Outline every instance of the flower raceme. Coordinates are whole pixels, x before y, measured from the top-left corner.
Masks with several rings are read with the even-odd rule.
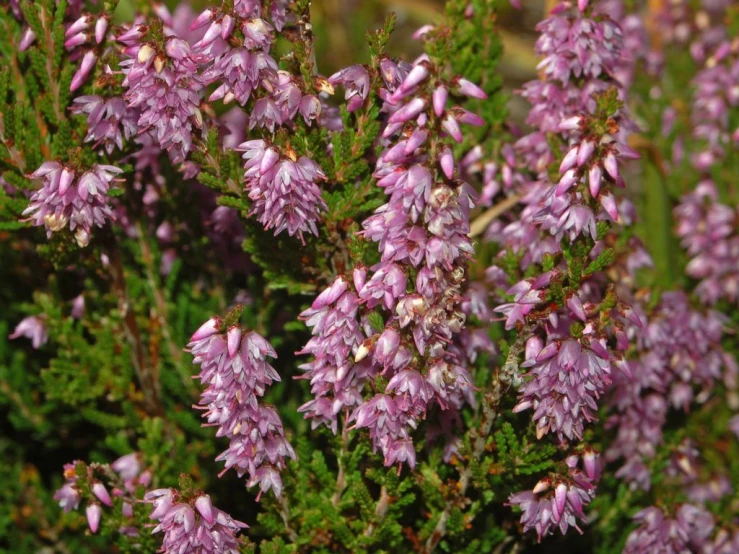
[[[164,533],[161,552],[168,554],[182,554],[190,552],[229,554],[239,554],[239,543],[236,535],[247,525],[232,518],[224,512],[213,506],[210,497],[206,494],[199,494],[186,501],[176,489],[158,489],[148,492],[144,497],[144,502],[150,503],[153,507],[150,518],[158,522],[152,533]]]
[[[312,354],[313,360],[303,365],[315,398],[300,408],[316,424],[326,424],[336,433],[340,413],[358,428],[368,428],[374,449],[382,452],[386,465],[406,463],[413,468],[416,459],[411,434],[433,404],[444,410],[456,411],[466,402],[473,402],[471,377],[461,361],[447,346],[464,327],[461,289],[466,261],[473,252],[468,236],[471,201],[465,184],[455,179],[455,163],[448,142],[462,140],[460,124],[481,124],[481,119],[460,107],[448,105],[452,96],[486,98],[482,89],[460,77],[447,84],[433,77],[436,71],[428,58],[421,57],[413,66],[383,58],[379,64],[383,85],[378,94],[390,115],[382,133],[384,150],[379,156],[374,175],[388,200],[364,221],[361,235],[377,244],[381,262],[369,268],[356,266],[350,276],[340,276],[301,315],[314,334],[300,354]],[[367,100],[369,76],[364,66],[352,66],[332,76],[329,81],[345,88],[348,111],[359,111]],[[389,380],[384,392],[365,399],[365,387],[380,375]],[[371,311],[383,313],[384,330],[374,330],[368,323]],[[417,361],[428,356],[428,362]]]
[[[218,428],[216,436],[229,438],[229,447],[216,459],[225,462],[226,470],[233,467],[240,477],[248,473],[247,487],[257,485],[261,494],[272,489],[276,496],[280,496],[283,484],[279,473],[285,466],[287,458],[295,458],[295,453],[285,438],[282,423],[274,407],[260,404],[259,400],[265,393],[266,388],[272,383],[280,380],[279,375],[267,361],[267,357],[276,357],[276,353],[265,339],[253,331],[246,331],[235,325],[224,328],[223,321],[218,318],[211,318],[196,331],[191,338],[188,348],[193,355],[195,364],[200,366],[199,380],[208,387],[203,391],[198,408],[204,410],[205,426],[213,426]]]
[[[102,227],[106,222],[114,217],[113,212],[107,201],[110,185],[123,170],[111,165],[95,165],[87,171],[81,172],[56,161],[43,163],[29,178],[42,179],[43,187],[32,195],[30,204],[23,213],[37,226],[45,226],[48,236],[67,227],[75,233],[75,239],[81,248],[89,243],[93,226]]]

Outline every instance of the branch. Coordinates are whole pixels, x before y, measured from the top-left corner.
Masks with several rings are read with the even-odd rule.
[[[363,533],[365,537],[370,537],[374,532],[377,526],[384,518],[389,508],[390,502],[390,497],[384,484],[381,488],[380,497],[376,507],[375,514],[377,522],[372,522]]]
[[[278,499],[279,509],[279,513],[283,521],[286,530],[290,539],[293,543],[297,542],[299,537],[296,531],[291,527],[289,523],[290,515],[289,508],[286,497],[283,493]]]
[[[332,503],[334,507],[337,507],[343,493],[347,486],[346,479],[346,470],[342,460],[342,458],[348,448],[349,440],[349,432],[345,426],[342,430],[341,439],[341,448],[338,454],[337,459],[338,471],[336,483],[336,490],[332,497]]]
[[[160,404],[160,390],[157,372],[148,363],[142,337],[136,319],[136,315],[131,309],[131,300],[128,292],[119,249],[115,243],[107,249],[113,281],[113,287],[118,299],[118,305],[123,321],[124,334],[131,349],[131,360],[139,383],[144,394],[146,411],[151,415],[159,415],[163,413]]]
[[[479,428],[470,430],[470,436],[474,439],[469,460],[476,460],[482,457],[486,450],[488,437],[499,414],[498,407],[510,386],[503,388],[504,384],[515,383],[518,370],[518,357],[522,351],[531,333],[530,327],[525,326],[519,333],[515,342],[510,348],[506,360],[501,369],[494,377],[491,390],[486,393],[482,405],[482,414]],[[432,553],[446,534],[448,521],[451,514],[452,502],[448,502],[425,546],[424,552],[428,554]],[[456,498],[463,498],[469,486],[472,476],[472,467],[469,463],[462,471],[457,486],[452,489],[457,491]]]
[[[182,381],[187,390],[194,391],[195,387],[194,383],[189,372],[183,372],[182,357],[181,350],[173,339],[171,329],[169,323],[167,303],[160,289],[158,280],[154,267],[154,257],[145,238],[144,231],[140,223],[141,222],[137,222],[136,226],[142,258],[146,269],[146,278],[153,296],[156,308],[156,313],[164,339],[166,340],[169,353],[171,358],[181,375]]]
[[[483,233],[488,227],[490,223],[518,204],[523,195],[517,194],[508,197],[491,207],[479,215],[471,222],[469,236],[475,237]]]

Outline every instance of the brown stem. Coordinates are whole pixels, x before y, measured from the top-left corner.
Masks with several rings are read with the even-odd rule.
[[[119,308],[123,321],[124,334],[131,350],[131,360],[139,383],[144,394],[145,408],[149,415],[159,415],[163,413],[160,404],[160,389],[157,369],[150,366],[147,359],[145,346],[136,319],[136,315],[131,308],[131,301],[127,288],[124,271],[121,260],[120,251],[115,243],[106,250],[110,261],[111,274],[113,278],[113,287],[117,295]]]
[[[377,526],[384,518],[389,508],[390,502],[390,497],[385,486],[381,487],[380,497],[377,504],[375,512],[376,522],[371,522],[364,532],[364,536],[369,537],[373,534]]]
[[[54,52],[57,47],[64,47],[54,43],[52,35],[51,22],[46,19],[51,14],[47,14],[46,10],[42,8],[40,12],[40,17],[44,30],[46,43],[49,47],[46,58],[46,71],[49,81],[53,102],[54,111],[58,121],[64,120],[64,114],[59,101],[59,79],[54,75],[53,60]]]
[[[492,387],[485,395],[482,405],[482,413],[479,428],[470,430],[470,434],[473,439],[472,450],[469,460],[479,460],[485,452],[488,438],[499,413],[498,407],[509,387],[504,385],[515,381],[518,365],[518,357],[523,350],[525,343],[531,332],[529,327],[524,327],[519,334],[514,344],[510,347],[508,355],[500,371],[494,375]],[[447,532],[447,524],[453,507],[450,499],[439,518],[433,532],[426,543],[424,552],[428,554],[433,552]],[[472,476],[472,464],[467,464],[461,472],[457,485],[454,489],[456,498],[463,499],[469,486]]]
[[[144,230],[138,221],[136,226],[141,254],[146,270],[146,276],[148,284],[154,298],[156,313],[162,333],[167,345],[170,357],[176,366],[181,375],[182,381],[187,390],[194,390],[194,384],[190,374],[182,365],[182,352],[173,338],[169,323],[167,303],[159,285],[159,281],[154,270],[154,257],[144,234]]]
[[[494,205],[479,215],[471,222],[469,236],[475,237],[483,233],[492,222],[503,214],[517,205],[521,199],[523,195],[517,194],[506,198],[500,202]]]
[[[283,493],[278,499],[279,507],[279,513],[283,521],[284,525],[289,537],[292,542],[296,542],[298,539],[298,535],[296,531],[291,527],[289,521],[290,517],[289,506],[286,498]]]
[[[343,493],[347,486],[346,479],[346,470],[341,458],[347,450],[349,442],[349,432],[344,426],[341,437],[342,445],[337,457],[338,471],[336,483],[336,490],[332,497],[332,503],[334,507],[337,507]]]

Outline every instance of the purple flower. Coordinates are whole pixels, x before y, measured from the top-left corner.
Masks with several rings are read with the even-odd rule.
[[[259,50],[252,52],[244,47],[232,49],[217,59],[211,67],[202,75],[207,83],[220,82],[220,86],[209,97],[210,102],[221,99],[227,104],[234,99],[242,106],[247,102],[253,93],[264,79],[276,80],[277,65],[273,58],[263,51]]]
[[[239,554],[239,542],[236,536],[240,530],[249,527],[244,523],[233,519],[226,513],[213,506],[208,495],[200,494],[189,501],[184,501],[176,489],[157,489],[146,494],[143,499],[154,507],[149,518],[159,522],[151,534],[164,533],[161,551],[166,554],[180,554],[186,552],[201,552],[205,554]]]
[[[107,153],[111,154],[115,147],[123,150],[123,139],[128,140],[138,132],[137,124],[138,114],[136,110],[129,109],[126,103],[122,98],[114,97],[106,100],[99,96],[82,96],[75,99],[71,109],[73,113],[86,114],[88,131],[84,142],[94,142],[93,147],[103,146]]]
[[[557,528],[564,535],[571,526],[582,533],[577,521],[587,522],[583,508],[594,498],[597,475],[584,473],[576,467],[577,457],[573,456],[567,460],[569,467],[568,476],[554,475],[540,480],[532,491],[523,491],[509,496],[508,505],[517,506],[521,509],[521,523],[525,532],[536,530],[539,541]]]
[[[218,427],[216,436],[227,436],[230,441],[228,449],[217,457],[217,461],[225,461],[226,469],[234,467],[240,477],[248,473],[249,479],[247,486],[260,485],[260,494],[272,487],[277,497],[281,494],[282,483],[278,473],[285,467],[285,458],[295,458],[295,453],[285,438],[282,423],[276,411],[272,407],[260,405],[258,401],[272,382],[281,380],[279,375],[267,361],[267,357],[276,357],[276,353],[265,339],[253,331],[244,331],[235,325],[224,332],[220,329],[222,322],[217,318],[212,318],[198,329],[187,346],[194,357],[194,363],[200,365],[199,379],[207,387],[201,396],[199,407],[204,410],[205,425]],[[267,481],[262,480],[262,476],[269,476]]]
[[[723,298],[735,303],[739,302],[739,225],[739,209],[719,202],[715,184],[710,181],[702,181],[694,192],[684,196],[675,211],[677,222],[677,234],[682,238],[681,243],[691,258],[686,268],[686,272],[690,277],[700,280],[696,292],[704,303],[713,305]]]
[[[22,337],[31,339],[33,348],[38,349],[48,341],[48,334],[44,320],[37,316],[30,316],[23,319],[15,328],[13,333],[9,335],[10,340]]]
[[[647,490],[650,485],[650,476],[644,461],[653,458],[662,439],[662,428],[665,423],[670,406],[687,411],[695,400],[705,400],[717,381],[727,377],[736,363],[721,347],[721,340],[724,330],[725,316],[711,311],[703,313],[690,307],[687,296],[683,292],[664,293],[660,303],[643,329],[639,331],[637,346],[640,354],[638,359],[631,362],[633,379],[615,373],[609,401],[613,412],[606,425],[617,429],[616,438],[605,453],[609,461],[624,459],[624,466],[615,474],[636,486]]]
[[[76,171],[55,161],[42,164],[29,178],[43,178],[43,187],[32,195],[30,204],[23,213],[37,226],[44,225],[47,230],[47,236],[68,226],[71,231],[75,231],[75,239],[81,248],[89,243],[93,224],[101,228],[108,219],[113,219],[113,212],[107,204],[107,196],[111,182],[123,170],[109,165],[96,165],[76,178]]]
[[[521,366],[527,368],[526,381],[520,390],[519,401],[513,412],[518,412],[528,409],[534,409],[533,419],[536,423],[538,438],[549,432],[555,432],[560,440],[582,438],[584,422],[596,420],[597,402],[611,382],[611,365],[612,359],[605,346],[605,341],[596,337],[584,337],[579,340],[570,338],[562,342],[551,342],[544,348],[527,348],[525,361]]]
[[[146,131],[156,140],[162,150],[167,150],[173,162],[178,163],[184,161],[192,146],[192,137],[194,130],[201,127],[203,119],[199,108],[200,102],[200,93],[204,85],[202,78],[198,74],[195,56],[187,42],[177,38],[169,38],[166,43],[166,52],[159,52],[147,43],[128,48],[127,52],[134,57],[121,63],[126,76],[122,84],[126,91],[124,97],[129,108],[137,108],[140,114],[137,123],[139,133]]]
[[[358,320],[359,299],[344,277],[338,277],[331,286],[315,299],[310,309],[304,311],[300,316],[312,330],[313,336],[298,354],[303,355],[308,354],[314,356],[314,360],[299,366],[306,371],[304,378],[310,380],[312,393],[315,398],[299,408],[306,418],[313,418],[312,427],[326,423],[335,433],[337,428],[337,415],[343,410],[362,403],[361,390],[366,379],[372,375],[372,367],[368,358],[356,362],[357,353],[365,337]],[[355,273],[362,271],[355,268]]]
[[[678,509],[674,518],[670,518],[659,508],[653,506],[643,509],[634,516],[634,521],[641,525],[628,536],[624,550],[624,554],[645,554],[651,552],[703,552],[709,543],[708,539],[715,525],[712,515],[704,509],[690,504],[684,504]]]
[[[59,489],[58,489],[54,495],[54,499],[58,501],[60,506],[66,512],[73,510],[78,508],[81,497],[80,492],[75,483],[76,479],[74,480],[69,480]],[[65,470],[69,467],[73,467],[72,464],[65,464]]]
[[[704,68],[695,76],[694,83],[696,87],[692,118],[694,122],[693,137],[703,147],[693,155],[693,161],[698,168],[706,171],[725,157],[727,149],[736,148],[739,144],[739,127],[731,127],[730,112],[739,106],[739,46],[726,40],[718,46]]]
[[[340,71],[329,77],[329,82],[333,85],[342,85],[345,89],[345,100],[347,103],[347,110],[351,112],[355,111],[363,105],[369,93],[370,77],[365,67],[361,65],[353,65]]]
[[[244,152],[245,166],[245,186],[253,203],[250,214],[255,215],[266,230],[275,228],[275,235],[287,229],[289,236],[296,235],[304,242],[303,233],[319,234],[316,224],[320,211],[326,209],[326,205],[322,198],[318,182],[326,178],[324,173],[316,163],[304,156],[297,159],[291,153],[286,157],[282,157],[275,147],[262,140],[251,140],[240,145],[238,149]]]

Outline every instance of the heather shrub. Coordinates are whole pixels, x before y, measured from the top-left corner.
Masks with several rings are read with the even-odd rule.
[[[325,17],[330,6],[308,0],[233,0],[155,4],[138,0],[8,0],[0,8],[0,378],[2,501],[0,505],[0,551],[16,553],[556,552],[733,554],[739,552],[739,367],[736,360],[739,317],[739,10],[730,0],[666,1],[588,0],[549,2],[530,55],[538,60],[531,79],[511,87],[505,75],[506,47],[522,48],[502,26],[534,6],[500,0],[448,0],[415,34],[387,7],[384,22],[355,33],[375,3],[352,3],[350,30]],[[330,72],[332,47],[355,60]]]

